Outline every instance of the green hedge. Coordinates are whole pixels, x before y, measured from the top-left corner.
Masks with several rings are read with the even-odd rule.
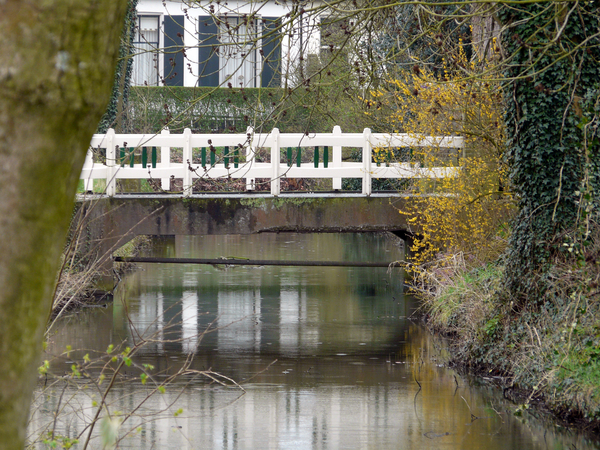
[[[191,87],[131,87],[126,122],[122,131],[133,132],[158,132],[166,125],[173,132],[180,132],[185,128],[189,128],[196,133],[221,132],[244,132],[249,125],[256,130],[269,131],[276,126],[282,132],[327,132],[332,130],[335,118],[314,112],[321,108],[316,107],[315,92],[301,91],[289,92],[280,88],[251,88],[244,89]]]

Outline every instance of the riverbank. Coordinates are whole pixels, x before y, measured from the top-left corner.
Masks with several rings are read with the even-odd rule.
[[[428,265],[414,278],[423,301],[428,326],[434,331],[447,336],[451,341],[452,366],[485,377],[494,377],[508,398],[515,402],[515,414],[534,406],[550,412],[563,424],[595,433],[600,433],[600,291],[598,287],[600,271],[594,259],[578,264],[556,261],[548,271],[544,295],[520,306],[502,298],[503,265],[499,263],[482,265],[474,268],[466,263],[464,256],[459,254]]]
[[[99,269],[96,259],[89,257],[81,258],[70,245],[63,257],[63,262],[54,294],[51,318],[54,319],[66,312],[86,307],[104,306],[112,301],[113,292],[113,286],[101,286],[98,281],[103,275]],[[150,244],[150,238],[142,235],[135,238],[114,252],[114,256],[131,257],[136,256]],[[119,263],[115,268],[115,273],[119,276],[131,270],[134,265],[129,263]]]

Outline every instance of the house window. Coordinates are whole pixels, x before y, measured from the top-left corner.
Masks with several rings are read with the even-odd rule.
[[[219,23],[219,85],[226,85],[229,83],[236,87],[257,87],[257,62],[256,54],[257,42],[258,36],[256,22],[240,17],[221,17]]]
[[[142,85],[157,86],[159,82],[159,16],[138,16],[138,25],[136,29],[134,40],[134,54],[132,80],[132,85]]]
[[[198,22],[199,77],[197,82],[199,86],[225,86],[229,83],[236,87],[242,86],[247,87],[276,87],[281,85],[281,34],[280,29],[281,21],[279,17],[264,17],[256,18],[250,22],[245,17],[229,16],[216,17],[212,16],[200,16]]]

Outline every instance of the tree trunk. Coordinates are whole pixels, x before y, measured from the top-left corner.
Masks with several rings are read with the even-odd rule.
[[[32,391],[35,384],[42,346],[42,337],[51,302],[58,265],[73,207],[73,200],[80,172],[91,137],[106,106],[111,90],[120,35],[127,6],[127,0],[47,0],[43,2],[25,2],[17,0],[2,0],[0,5],[0,146],[0,441],[4,449],[23,449]]]
[[[505,120],[508,139],[506,152],[512,187],[517,199],[519,210],[510,238],[506,262],[506,293],[508,298],[516,303],[541,302],[546,288],[547,272],[555,257],[571,257],[563,245],[579,240],[586,200],[584,194],[596,200],[598,192],[597,171],[600,164],[600,142],[585,133],[585,124],[595,121],[599,112],[598,96],[600,91],[600,49],[598,45],[598,6],[588,2],[577,2],[572,4],[526,4],[501,8],[499,14],[502,24],[509,28],[503,32],[503,47],[511,57],[508,63],[507,76],[513,80],[505,88]]]

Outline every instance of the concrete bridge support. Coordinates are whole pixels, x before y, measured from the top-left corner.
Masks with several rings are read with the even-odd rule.
[[[410,199],[386,196],[374,197],[333,195],[329,196],[304,196],[263,197],[243,195],[235,196],[199,196],[188,198],[155,195],[141,196],[100,197],[78,200],[77,213],[85,247],[105,267],[112,267],[112,252],[138,235],[198,235],[249,234],[267,232],[362,232],[391,231],[403,238],[412,232],[403,216],[398,212]]]

